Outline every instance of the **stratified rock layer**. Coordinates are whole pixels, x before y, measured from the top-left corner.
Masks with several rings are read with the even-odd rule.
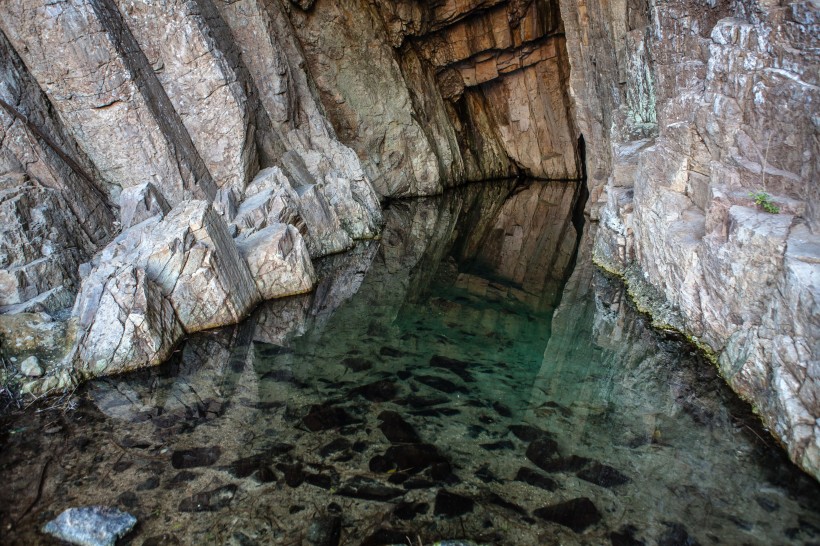
[[[562,0],[579,129],[587,136],[592,214],[600,219],[594,258],[609,269],[625,274],[632,290],[661,324],[676,327],[715,355],[720,370],[732,387],[753,404],[770,430],[787,445],[791,458],[814,476],[820,476],[820,272],[817,111],[820,90],[816,6],[798,1],[781,8],[754,1],[705,3],[687,0],[663,3],[630,1],[613,8],[609,3]],[[779,212],[773,214],[756,205],[752,194],[764,192]]]

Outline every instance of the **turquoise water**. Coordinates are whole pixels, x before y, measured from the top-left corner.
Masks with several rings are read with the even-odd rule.
[[[578,233],[576,186],[561,183],[534,183],[516,189],[508,183],[469,187],[439,198],[391,203],[383,238],[319,263],[322,281],[314,294],[267,303],[241,325],[192,337],[164,367],[90,383],[58,407],[4,417],[1,460],[0,527],[4,544],[52,544],[37,529],[67,507],[94,504],[116,506],[136,515],[140,524],[121,544],[429,544],[439,540],[461,540],[484,544],[810,544],[820,542],[820,488],[792,465],[747,409],[723,384],[711,365],[677,337],[653,331],[631,305],[620,283],[596,270],[589,261],[590,233]]]

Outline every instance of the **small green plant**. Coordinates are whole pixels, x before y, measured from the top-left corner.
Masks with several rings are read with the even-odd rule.
[[[768,193],[764,192],[757,192],[753,193],[750,193],[749,196],[754,199],[755,204],[760,208],[768,213],[775,214],[779,213],[779,209],[772,201],[771,197]]]

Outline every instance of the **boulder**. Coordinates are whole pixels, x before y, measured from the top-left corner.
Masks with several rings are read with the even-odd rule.
[[[176,342],[182,337],[183,329],[169,300],[163,294],[159,286],[148,278],[145,269],[130,265],[124,265],[103,285],[91,323],[80,339],[77,354],[83,371],[91,375],[113,374],[159,364],[169,356]]]
[[[269,299],[308,292],[312,289],[316,281],[316,276],[305,242],[295,227],[284,224],[273,224],[237,243],[241,254],[246,262],[262,299]]]

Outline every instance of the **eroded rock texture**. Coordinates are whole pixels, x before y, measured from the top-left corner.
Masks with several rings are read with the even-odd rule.
[[[349,0],[334,2],[319,0],[307,11],[291,7],[291,21],[304,49],[323,104],[342,141],[356,150],[377,191],[383,195],[415,195],[436,193],[459,182],[507,176],[519,173],[548,178],[578,178],[577,141],[567,90],[568,66],[558,3],[539,1],[453,1],[434,3],[406,0],[400,2]]]
[[[817,105],[818,99],[817,6],[807,1],[778,6],[761,2],[703,2],[684,0],[663,3],[635,1],[617,3],[564,0],[561,5],[564,15],[579,129],[586,135],[593,215],[601,217],[594,257],[609,268],[625,274],[634,292],[656,298],[648,309],[716,354],[721,372],[736,391],[753,403],[773,433],[787,445],[792,459],[816,476],[820,475],[820,272]],[[756,206],[750,193],[767,192],[780,213],[771,214]]]

